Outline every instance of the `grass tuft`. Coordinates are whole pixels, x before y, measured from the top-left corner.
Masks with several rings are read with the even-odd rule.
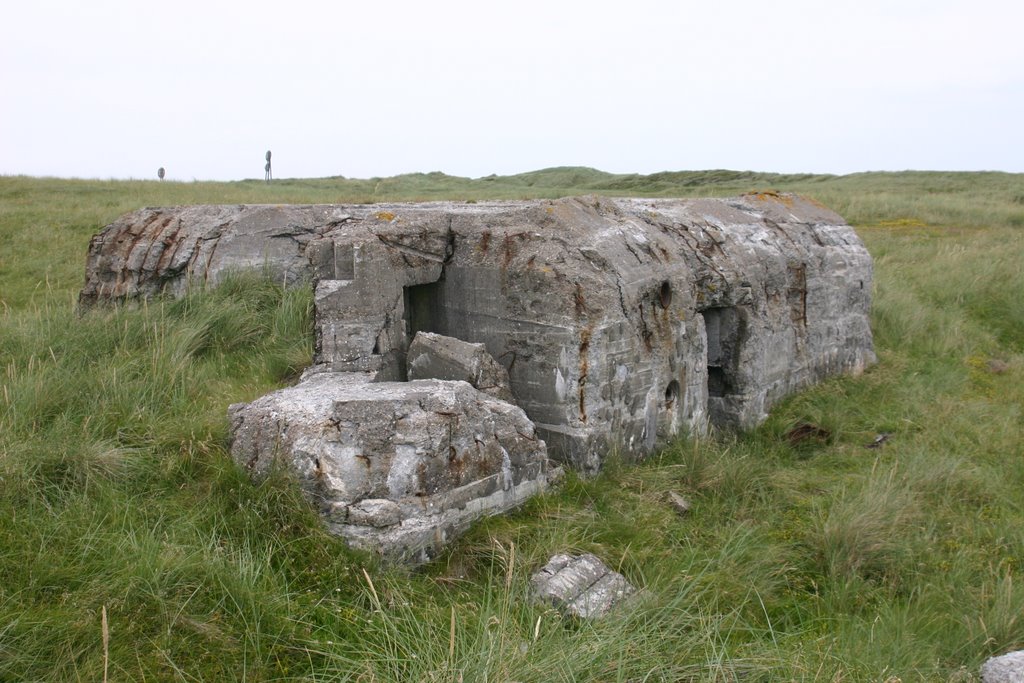
[[[812,539],[813,549],[819,560],[821,573],[827,577],[841,580],[855,578],[883,581],[895,586],[902,578],[898,572],[906,566],[908,554],[912,552],[911,542],[917,532],[922,512],[915,495],[897,469],[893,468],[883,474],[873,473],[853,491],[842,490],[826,511],[821,511]]]

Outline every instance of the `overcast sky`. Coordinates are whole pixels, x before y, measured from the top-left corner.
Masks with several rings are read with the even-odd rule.
[[[758,0],[467,2],[440,0],[358,2],[138,0],[36,1],[6,4],[0,34],[0,173],[110,178],[154,178],[160,165],[175,180],[262,178],[265,150],[271,149],[276,177],[366,177],[432,170],[473,177],[576,164],[622,173],[717,168],[788,172],[832,172],[915,169],[1024,171],[1024,3],[1020,0]]]

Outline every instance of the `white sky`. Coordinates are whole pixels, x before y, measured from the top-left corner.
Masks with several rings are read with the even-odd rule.
[[[741,170],[843,173],[866,170],[939,169],[1024,171],[1024,3],[1020,0],[685,0],[460,2],[441,0],[359,2],[171,0],[33,0],[6,4],[0,29],[0,173],[113,178],[154,178],[159,165],[177,180],[262,178],[265,150],[272,149],[275,177],[370,176],[437,170],[456,175],[506,174],[560,165],[586,165],[613,172],[727,168]]]

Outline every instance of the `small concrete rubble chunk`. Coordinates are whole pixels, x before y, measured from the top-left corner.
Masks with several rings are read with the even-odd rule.
[[[270,471],[278,461],[294,474],[307,497],[322,510],[328,528],[357,547],[375,551],[391,559],[415,562],[426,561],[477,518],[507,511],[546,488],[549,464],[544,442],[537,437],[533,424],[519,407],[491,397],[461,381],[423,380],[404,382],[374,382],[375,374],[323,372],[309,376],[298,385],[268,394],[248,404],[235,404],[229,409],[233,438],[231,450],[234,460],[257,476]]]
[[[1024,683],[1024,650],[1019,650],[996,657],[991,658],[984,663],[981,668],[981,679],[983,683]]]
[[[558,554],[552,557],[547,564],[531,577],[531,586],[536,597],[568,613],[581,618],[598,618],[605,615],[617,604],[635,592],[634,587],[620,574],[611,570],[596,556],[590,553],[577,556]]]
[[[409,380],[424,379],[459,380],[467,382],[482,392],[502,400],[512,402],[513,398],[507,370],[488,353],[483,343],[472,343],[440,334],[419,331],[408,349],[408,376]]]
[[[684,516],[689,513],[691,506],[689,500],[675,491],[668,491],[667,498],[669,503],[680,516]]]

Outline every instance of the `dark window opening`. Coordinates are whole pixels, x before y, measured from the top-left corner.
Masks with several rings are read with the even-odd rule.
[[[731,392],[726,389],[728,384],[724,370],[720,367],[708,366],[708,391],[709,397],[722,397]]]
[[[730,307],[716,307],[702,311],[705,323],[707,352],[708,392],[710,398],[724,397],[738,392],[736,378],[741,340],[742,319],[737,309]]]
[[[669,281],[664,281],[661,286],[659,293],[659,300],[662,308],[667,309],[671,305],[672,299],[672,289]]]
[[[680,386],[678,381],[672,380],[667,387],[665,393],[665,408],[671,410],[674,406],[679,396],[680,390]]]
[[[442,282],[435,282],[424,284],[403,287],[403,311],[405,340],[389,354],[391,358],[385,360],[384,367],[378,378],[384,381],[408,381],[407,362],[407,354],[408,348],[416,334],[420,331],[445,334],[443,327],[444,315],[442,295]]]
[[[442,304],[442,282],[434,282],[426,284],[409,286],[404,287],[404,314],[407,339],[407,345],[415,336],[419,331],[444,334],[441,323],[444,319]]]

